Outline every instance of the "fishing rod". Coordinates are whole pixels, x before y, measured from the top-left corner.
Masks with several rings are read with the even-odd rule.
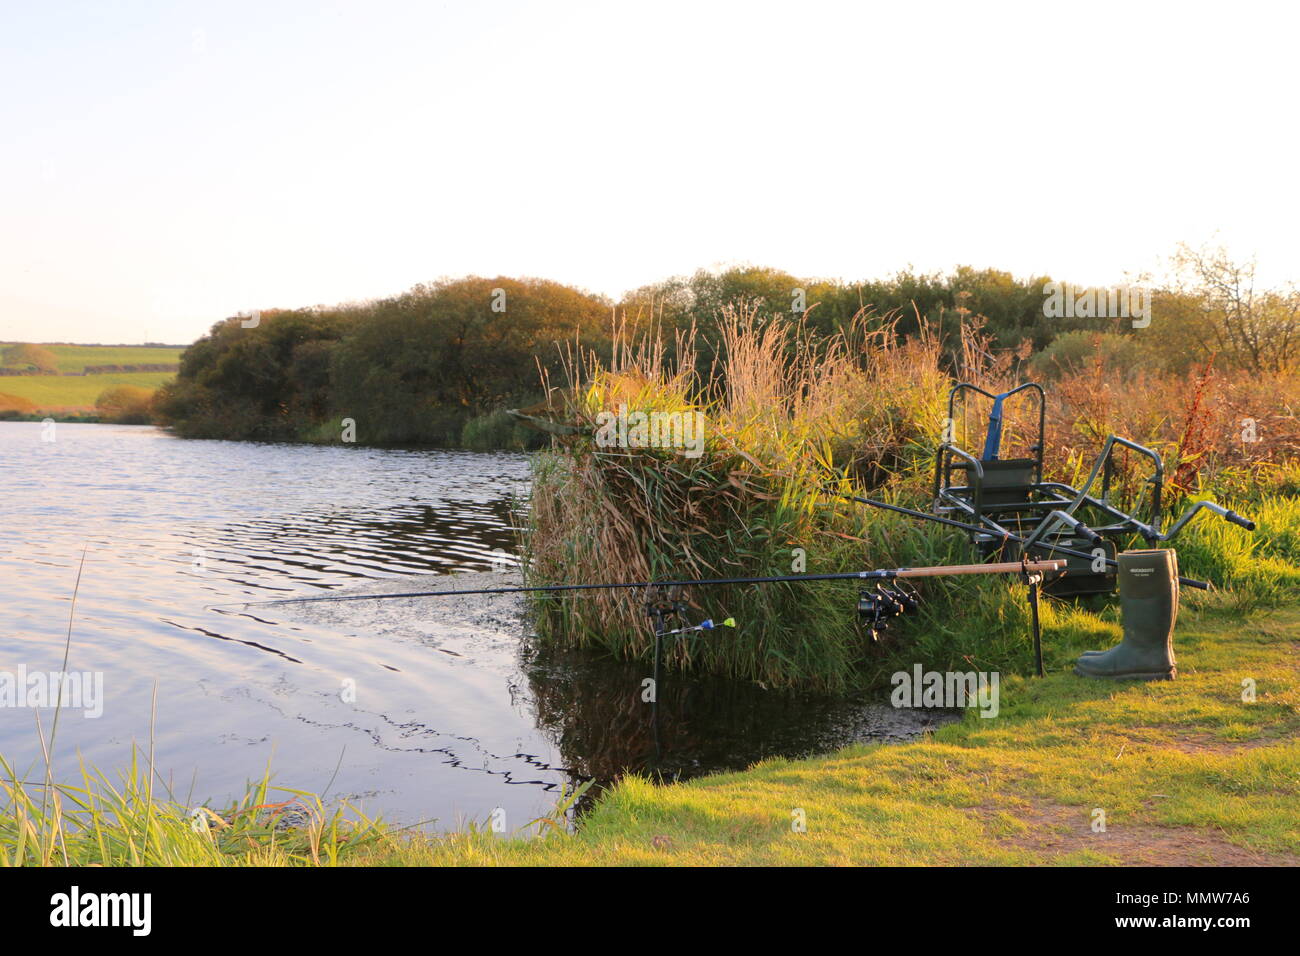
[[[938,576],[1033,572],[1052,572],[1064,569],[1066,561],[1050,561],[1032,562],[1021,561],[990,564],[948,565],[867,570],[850,572],[816,573],[748,577],[543,585],[420,591],[374,594],[345,594],[214,605],[209,608],[237,606],[250,607],[286,604],[478,595],[573,592],[578,591],[738,585],[847,580],[871,580],[880,581]]]
[[[893,619],[918,610],[920,595],[905,584],[906,580],[931,577],[999,574],[1017,574],[1029,588],[1033,647],[1040,677],[1043,673],[1041,635],[1038,616],[1038,588],[1047,573],[1062,573],[1068,565],[1064,560],[1031,561],[1025,556],[1013,562],[875,569],[849,572],[809,573],[761,576],[604,583],[565,584],[417,591],[381,594],[344,594],[243,603],[243,607],[322,602],[514,594],[551,594],[603,590],[636,589],[645,591],[644,610],[653,623],[655,687],[658,679],[663,641],[668,638],[690,636],[723,627],[736,627],[734,617],[715,624],[711,619],[670,629],[669,622],[674,618],[684,620],[688,607],[683,590],[688,587],[790,583],[853,580],[873,583],[874,587],[860,589],[857,610],[859,619],[874,643]]]

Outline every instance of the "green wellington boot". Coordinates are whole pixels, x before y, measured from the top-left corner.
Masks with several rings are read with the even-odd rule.
[[[1089,658],[1110,654],[1111,650],[1102,651],[1098,650],[1089,650],[1083,652],[1080,659]],[[1128,621],[1128,605],[1124,604],[1122,589],[1121,594],[1122,615],[1124,620]],[[1177,583],[1177,572],[1176,566],[1173,575],[1176,589]],[[1145,553],[1161,553],[1159,552],[1130,552],[1134,554]],[[1176,594],[1174,614],[1176,615]],[[1170,657],[1172,663],[1173,658],[1171,650]]]
[[[1176,663],[1173,650],[1173,635],[1178,606],[1178,572],[1176,552],[1171,549],[1128,551],[1118,555],[1118,579],[1122,616],[1123,638],[1120,644],[1106,651],[1085,653],[1076,663],[1074,673],[1081,676],[1118,679],[1173,679],[1176,675]]]
[[[1080,659],[1098,657],[1111,654],[1117,648],[1109,650],[1089,650],[1082,653]],[[1177,605],[1177,580],[1178,576],[1176,564],[1176,553],[1175,551],[1174,564],[1172,575],[1174,583],[1174,603],[1173,615],[1176,619]],[[1121,586],[1121,601],[1122,621],[1129,621],[1129,604],[1125,603],[1124,598],[1124,588]],[[1164,552],[1142,552],[1136,551],[1128,553],[1135,554],[1159,554]],[[1173,654],[1171,649],[1170,654],[1170,661],[1173,662]],[[1125,627],[1125,639],[1127,639],[1128,629]],[[1145,572],[1138,572],[1139,576],[1145,576]],[[1130,584],[1134,583],[1130,580]]]

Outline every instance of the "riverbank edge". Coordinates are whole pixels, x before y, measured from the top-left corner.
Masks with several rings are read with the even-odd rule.
[[[915,743],[856,745],[822,757],[768,760],[748,769],[664,787],[628,778],[600,798],[578,832],[528,840],[472,832],[438,838],[404,837],[373,845],[347,862],[368,865],[1300,865],[1300,603],[1243,617],[1213,609],[1185,612],[1178,633],[1179,677],[1173,682],[1098,682],[1056,672],[1043,679],[1004,678],[1000,717],[986,720],[973,713]]]
[[[917,742],[855,745],[819,757],[765,760],[748,769],[665,786],[627,777],[597,799],[575,833],[563,826],[567,796],[549,817],[503,835],[483,826],[444,836],[326,812],[312,795],[263,783],[251,790],[235,829],[194,827],[192,813],[153,794],[147,773],[133,762],[126,785],[91,798],[86,790],[60,786],[61,803],[19,803],[0,812],[0,861],[116,865],[606,866],[635,865],[1175,865],[1300,865],[1300,602],[1237,615],[1223,605],[1188,606],[1180,619],[1177,640],[1179,678],[1168,682],[1103,682],[1075,677],[1065,668],[1044,678],[1003,676],[997,717],[983,718],[976,709]],[[263,808],[294,794],[321,824],[279,833]],[[90,837],[64,838],[59,806],[89,805]]]

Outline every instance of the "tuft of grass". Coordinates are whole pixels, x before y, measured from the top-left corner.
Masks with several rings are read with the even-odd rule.
[[[79,784],[34,784],[19,779],[12,766],[0,758],[0,866],[87,866],[335,865],[383,840],[394,846],[398,832],[344,804],[330,811],[313,793],[270,785],[268,775],[249,787],[244,796],[221,814],[205,806],[189,808],[168,795],[160,799],[155,793],[152,769],[134,747],[129,765],[117,781],[82,764]],[[278,825],[286,803],[272,800],[274,794],[287,794],[303,824],[289,828]]]
[[[1265,495],[1235,505],[1257,523],[1255,534],[1244,534],[1234,526],[1215,518],[1204,518],[1187,527],[1177,542],[1180,561],[1229,591],[1217,600],[1240,611],[1272,605],[1300,594],[1300,498]]]

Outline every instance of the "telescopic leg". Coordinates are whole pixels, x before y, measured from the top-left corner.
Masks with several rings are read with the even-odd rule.
[[[1039,612],[1039,584],[1042,575],[1035,574],[1030,576],[1029,591],[1029,600],[1031,612],[1033,646],[1037,676],[1045,677],[1043,658]]]

